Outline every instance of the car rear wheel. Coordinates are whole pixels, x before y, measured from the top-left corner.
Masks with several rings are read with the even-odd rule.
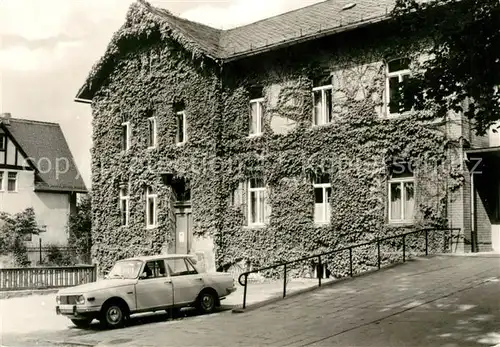
[[[86,318],[84,319],[71,319],[72,322],[76,327],[81,328],[88,328],[90,325],[93,319],[94,318]]]
[[[217,298],[215,294],[211,291],[204,291],[202,292],[201,292],[198,298],[197,304],[197,308],[201,313],[206,314],[212,313],[215,311],[217,303]]]
[[[111,329],[123,327],[126,315],[126,311],[124,305],[119,302],[111,302],[103,307],[101,314],[101,320],[100,318],[101,323],[106,327]]]

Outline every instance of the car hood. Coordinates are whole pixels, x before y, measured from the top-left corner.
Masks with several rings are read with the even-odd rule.
[[[77,294],[81,294],[98,290],[108,289],[128,285],[132,285],[136,283],[137,279],[103,279],[96,282],[75,286],[59,290],[58,294],[60,295]]]

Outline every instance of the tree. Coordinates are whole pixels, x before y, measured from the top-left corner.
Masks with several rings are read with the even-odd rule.
[[[23,211],[13,215],[3,212],[0,213],[0,254],[12,254],[17,265],[22,266],[26,266],[30,264],[27,254],[27,249],[24,243],[26,236],[34,234],[37,235],[43,230],[38,225],[36,221],[36,216],[33,208],[28,208]]]
[[[89,193],[81,198],[77,205],[77,210],[75,214],[70,216],[69,223],[69,237],[68,241],[76,250],[76,255],[86,263],[90,262],[90,254],[92,242],[91,237],[91,198]]]
[[[417,34],[424,34],[429,40],[427,51],[429,58],[418,66],[418,72],[406,81],[404,97],[415,109],[431,109],[441,117],[445,117],[448,111],[464,112],[465,116],[472,120],[477,134],[484,135],[495,122],[500,120],[500,38],[500,0],[396,0],[396,5],[391,15],[392,19],[398,26],[402,35],[407,37]],[[472,101],[468,107],[463,107],[468,101]]]

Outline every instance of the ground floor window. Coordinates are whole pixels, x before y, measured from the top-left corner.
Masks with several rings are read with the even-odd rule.
[[[268,223],[270,212],[270,207],[268,203],[267,190],[263,180],[260,178],[251,178],[248,183],[248,225],[253,226],[264,225]]]
[[[389,180],[388,195],[389,206],[388,207],[389,223],[410,223],[414,221],[415,199],[415,182],[412,170],[407,167],[400,166],[403,168],[399,171],[393,171]]]
[[[146,190],[146,226],[149,227],[153,227],[157,226],[157,195],[155,191],[152,187],[147,187]]]
[[[331,186],[330,179],[329,175],[318,175],[313,178],[313,184],[315,200],[314,207],[314,222],[317,224],[327,224],[330,222],[331,208]]]

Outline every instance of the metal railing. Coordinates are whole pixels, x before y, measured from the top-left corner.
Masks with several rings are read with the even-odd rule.
[[[68,287],[97,281],[96,265],[83,265],[81,266],[42,267],[24,268],[0,268],[0,291],[28,290],[37,289],[46,289]]]
[[[322,269],[322,257],[331,256],[335,255],[339,253],[348,251],[349,257],[349,276],[354,277],[353,264],[353,250],[359,248],[376,244],[377,252],[377,267],[380,271],[382,264],[382,259],[381,246],[382,242],[402,238],[402,263],[406,262],[407,258],[407,240],[408,236],[413,235],[420,237],[424,236],[425,257],[429,255],[429,234],[432,232],[440,232],[444,233],[443,238],[443,253],[446,253],[447,245],[451,251],[454,238],[453,232],[459,231],[455,238],[460,237],[461,228],[451,228],[443,229],[429,228],[427,229],[421,229],[396,235],[376,239],[363,243],[348,246],[322,253],[309,256],[264,267],[244,272],[239,275],[238,280],[239,284],[244,287],[243,300],[243,310],[246,306],[248,280],[248,276],[253,273],[257,273],[268,270],[272,270],[283,266],[283,298],[286,298],[287,274],[287,269],[290,265],[295,264],[309,260],[317,259],[317,268]],[[318,275],[318,287],[322,286],[322,275]],[[450,232],[450,238],[446,238],[446,232]]]

